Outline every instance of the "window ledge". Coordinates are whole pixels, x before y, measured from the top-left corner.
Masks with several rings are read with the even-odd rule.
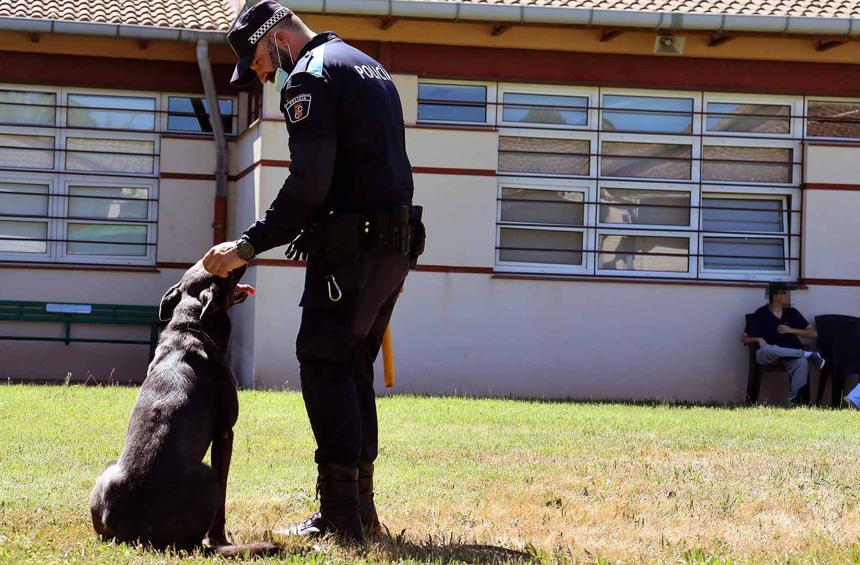
[[[711,280],[695,279],[685,279],[623,276],[615,277],[585,275],[557,274],[513,273],[497,272],[492,275],[492,279],[507,280],[524,280],[547,281],[609,283],[669,285],[744,288],[767,288],[768,281]],[[793,283],[795,289],[802,290],[808,288],[805,284]]]
[[[155,266],[140,266],[118,265],[92,264],[60,263],[16,262],[12,261],[0,261],[0,269],[42,270],[89,271],[124,272],[149,273],[157,273],[161,272],[159,268]]]

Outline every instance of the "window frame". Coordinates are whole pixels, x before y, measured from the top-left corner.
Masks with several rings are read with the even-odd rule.
[[[57,238],[65,241],[58,241],[57,261],[61,263],[79,263],[95,259],[101,264],[136,266],[150,266],[155,264],[157,252],[158,216],[156,203],[158,199],[158,183],[156,179],[144,179],[136,177],[112,177],[104,179],[95,179],[84,174],[69,174],[61,178],[63,196],[59,200],[59,216],[64,219],[56,219],[57,228],[61,236]],[[69,223],[80,223],[106,225],[123,224],[139,225],[132,221],[117,222],[106,219],[68,219],[69,201],[71,197],[69,193],[70,186],[100,187],[116,187],[120,184],[132,188],[144,188],[148,189],[147,218],[142,221],[147,229],[145,256],[121,255],[93,255],[69,253],[67,247],[68,231],[67,227]]]
[[[504,171],[500,169],[501,164],[497,162],[497,173],[499,177],[516,178],[575,179],[595,179],[598,174],[597,162],[599,154],[598,139],[598,132],[578,131],[567,132],[567,131],[550,132],[540,129],[506,128],[500,131],[498,136],[497,153],[500,160],[501,151],[501,137],[526,137],[538,139],[554,139],[572,141],[586,141],[590,142],[589,159],[589,170],[587,175],[578,175],[543,173],[538,172],[534,173],[515,171]]]
[[[590,274],[593,270],[594,253],[586,251],[593,248],[594,228],[589,224],[594,212],[593,198],[596,182],[589,179],[536,179],[532,177],[497,178],[495,241],[495,272],[512,272],[542,274]],[[515,188],[531,190],[543,190],[549,192],[575,192],[583,195],[583,226],[567,226],[534,224],[523,222],[501,221],[502,191],[506,188]],[[577,232],[583,234],[583,265],[570,265],[504,261],[500,260],[501,231],[503,229],[527,229],[535,231],[554,231]]]
[[[801,183],[803,171],[803,156],[801,152],[803,144],[802,140],[762,139],[749,138],[739,139],[728,137],[708,136],[702,140],[701,148],[700,171],[704,166],[704,150],[706,146],[711,146],[745,148],[763,148],[792,149],[789,165],[791,176],[791,181],[786,183],[744,180],[740,181],[722,180],[701,180],[702,186],[725,185],[745,185],[759,187],[777,186],[798,187]]]
[[[696,263],[694,259],[698,253],[698,243],[694,233],[690,231],[652,230],[647,231],[622,228],[597,228],[596,233],[594,252],[595,258],[595,274],[599,276],[616,277],[670,278],[685,279],[695,278],[697,275],[695,267]],[[600,269],[598,259],[600,254],[605,253],[599,249],[599,238],[604,235],[662,237],[684,239],[688,241],[686,255],[678,254],[677,257],[687,258],[687,271],[626,270],[614,269]]]
[[[21,171],[13,173],[5,172],[0,177],[0,181],[5,182],[27,184],[48,184],[47,202],[47,215],[43,219],[47,224],[46,237],[46,253],[5,252],[0,250],[0,262],[31,262],[50,263],[55,262],[57,241],[55,216],[59,215],[57,209],[60,199],[57,195],[57,182],[58,176],[51,171],[35,173]],[[42,218],[17,218],[0,214],[0,221],[41,222]]]
[[[798,97],[749,94],[706,92],[703,95],[701,121],[701,130],[704,137],[730,137],[759,139],[763,138],[786,139],[800,139],[804,133],[804,101]],[[733,132],[709,131],[707,125],[709,103],[747,103],[756,105],[777,105],[790,107],[789,132],[785,134],[773,133]]]
[[[856,142],[860,140],[860,136],[856,137],[828,136],[815,136],[809,134],[809,106],[810,102],[829,102],[857,104],[860,108],[860,98],[833,97],[831,96],[817,96],[807,95],[803,97],[804,124],[803,133],[803,138],[808,141],[812,142],[831,141],[847,143]],[[860,128],[860,122],[857,127]]]
[[[206,100],[205,95],[176,92],[162,92],[160,95],[160,108],[163,110],[159,113],[158,130],[162,135],[186,135],[199,136],[204,138],[215,134],[208,132],[197,132],[184,130],[168,129],[169,117],[169,100],[171,97],[176,98],[200,98]],[[239,133],[238,129],[239,125],[239,97],[219,94],[217,98],[220,101],[228,100],[232,101],[233,109],[231,120],[232,126],[232,133],[224,132],[228,138],[233,138],[238,137]]]
[[[416,123],[420,125],[451,125],[471,127],[495,127],[495,113],[491,110],[491,106],[497,101],[497,90],[496,83],[480,81],[452,80],[436,79],[427,79],[418,77],[418,95],[416,109]],[[420,96],[420,88],[422,84],[474,86],[481,86],[486,88],[485,113],[485,118],[484,122],[474,121],[436,120],[420,119],[420,107],[422,103]]]
[[[509,83],[500,83],[497,88],[496,109],[496,123],[499,128],[511,128],[549,130],[558,130],[558,133],[572,133],[578,131],[586,131],[595,132],[599,129],[598,124],[599,111],[596,101],[598,90],[588,87],[579,87],[552,85],[544,85]],[[586,115],[587,123],[583,126],[573,126],[532,122],[509,122],[504,120],[504,97],[506,93],[515,94],[582,97],[587,98]]]
[[[663,232],[676,231],[685,233],[699,229],[699,214],[693,213],[699,200],[699,185],[692,183],[673,183],[665,185],[659,185],[655,183],[628,181],[615,181],[601,178],[597,183],[597,188],[595,199],[597,203],[594,224],[596,228],[601,229],[639,230],[648,231],[654,230]],[[664,224],[621,224],[602,222],[600,218],[600,209],[604,204],[601,199],[601,190],[605,188],[613,188],[633,190],[641,190],[653,192],[686,192],[690,194],[689,223],[683,226],[671,226]]]
[[[80,131],[89,131],[101,133],[130,133],[160,136],[159,125],[160,127],[159,117],[161,109],[160,93],[152,91],[115,90],[94,88],[60,87],[61,99],[60,105],[62,106],[60,114],[64,133],[69,130]],[[70,95],[100,96],[120,98],[152,98],[154,102],[153,117],[153,128],[149,130],[104,128],[80,126],[69,126],[68,121],[68,112],[71,108],[68,99]],[[132,112],[135,110],[115,109],[119,112]],[[139,110],[143,112],[151,112],[148,110]],[[109,111],[114,109],[105,109]]]
[[[787,268],[782,271],[760,270],[749,269],[742,272],[737,270],[706,268],[704,264],[705,256],[698,257],[698,270],[700,278],[706,279],[711,278],[745,281],[773,280],[786,281],[797,280],[800,270],[799,260],[790,260],[791,257],[799,258],[801,249],[800,234],[792,234],[792,228],[800,225],[800,211],[798,207],[799,191],[788,187],[756,187],[754,191],[746,191],[736,185],[728,185],[715,186],[702,191],[699,210],[700,224],[702,228],[698,235],[700,249],[704,249],[704,237],[738,238],[747,237],[766,239],[784,239],[785,262]],[[772,232],[752,232],[740,234],[736,232],[705,232],[702,218],[704,201],[707,197],[717,197],[741,200],[782,200],[784,204],[783,212],[785,229],[783,235]]]
[[[600,180],[613,180],[639,182],[669,182],[689,184],[700,182],[700,167],[696,164],[701,162],[701,145],[696,143],[696,136],[674,136],[661,134],[605,133],[601,131],[599,135],[598,164],[596,175]],[[604,157],[615,158],[636,158],[616,155],[605,155],[602,146],[604,142],[616,143],[682,145],[689,145],[691,149],[690,161],[691,177],[687,179],[656,177],[628,177],[602,174],[603,163]],[[661,159],[660,156],[646,159]]]
[[[635,135],[661,137],[667,136],[672,137],[687,137],[694,138],[701,135],[702,129],[701,120],[696,118],[701,116],[702,108],[702,93],[698,91],[670,90],[656,90],[621,88],[603,88],[598,89],[600,112],[596,129],[601,133],[601,137],[605,135]],[[693,105],[691,112],[692,128],[691,133],[673,132],[631,131],[604,130],[602,126],[604,114],[607,110],[604,103],[605,95],[614,96],[624,96],[644,98],[677,98],[692,99]],[[632,112],[635,110],[622,110],[610,109],[609,112]]]

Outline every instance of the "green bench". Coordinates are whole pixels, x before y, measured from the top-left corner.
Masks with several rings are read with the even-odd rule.
[[[0,335],[0,340],[62,342],[68,345],[73,342],[142,345],[150,345],[150,360],[153,357],[158,338],[158,308],[154,306],[95,304],[79,304],[51,302],[0,301],[0,321],[39,322],[64,324],[65,330],[64,337],[53,337]],[[145,326],[150,328],[150,340],[75,338],[71,335],[72,324],[122,325],[127,326]]]

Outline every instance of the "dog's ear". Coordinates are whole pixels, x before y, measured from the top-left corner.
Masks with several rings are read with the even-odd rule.
[[[172,318],[175,307],[177,306],[181,298],[180,283],[177,283],[168,289],[162,297],[159,308],[159,320],[162,322],[167,322]]]
[[[212,283],[209,288],[202,291],[199,296],[199,299],[203,307],[201,314],[201,320],[211,315],[223,307],[222,302],[221,291],[216,283]]]

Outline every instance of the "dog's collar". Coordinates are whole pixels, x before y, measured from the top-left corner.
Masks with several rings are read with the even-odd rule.
[[[170,331],[186,331],[192,333],[201,338],[205,342],[220,350],[220,346],[204,331],[201,327],[186,323],[179,324],[170,327]]]

